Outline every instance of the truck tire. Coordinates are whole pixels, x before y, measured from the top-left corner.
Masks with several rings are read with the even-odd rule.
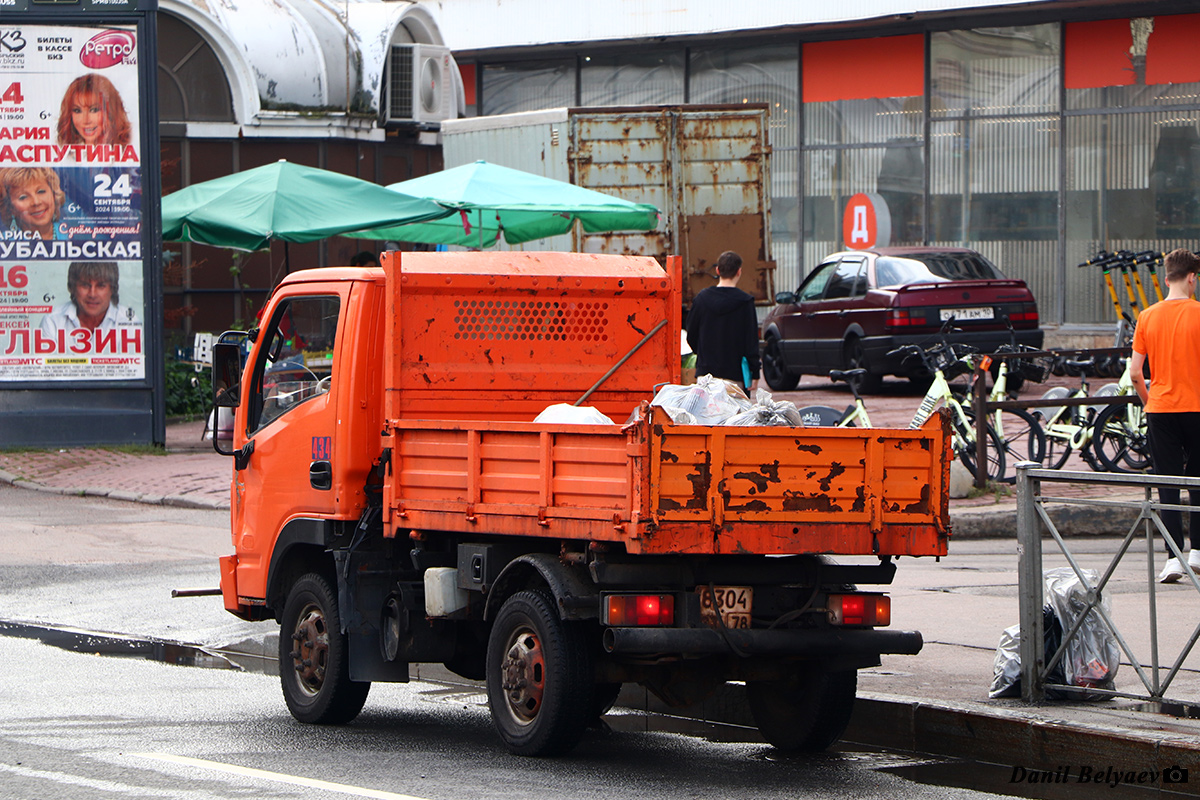
[[[350,681],[347,639],[341,632],[336,594],[322,576],[311,572],[303,576],[292,586],[282,616],[279,649],[279,670],[282,689],[289,710],[298,721],[314,724],[343,724],[355,718],[362,709],[370,688],[370,682]]]
[[[747,691],[751,711],[759,731],[768,742],[779,750],[813,752],[823,750],[837,740],[844,731],[850,719],[857,688],[857,672],[853,670],[826,671],[818,666],[809,666],[789,680],[748,682]]]
[[[540,591],[522,591],[507,599],[501,607],[493,625],[488,644],[486,685],[493,723],[509,751],[517,755],[546,756],[566,753],[578,743],[587,727],[594,719],[594,666],[581,625],[562,621],[552,600]]]

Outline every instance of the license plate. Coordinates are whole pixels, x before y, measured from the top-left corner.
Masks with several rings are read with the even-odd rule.
[[[958,320],[989,320],[994,319],[994,309],[991,307],[977,307],[973,308],[940,309],[940,319],[944,321],[948,320],[952,317]]]
[[[748,629],[751,625],[751,612],[753,591],[751,587],[728,586],[714,586],[711,592],[708,586],[699,586],[697,590],[700,600],[702,620],[714,627],[719,627],[718,612],[726,628],[735,629]]]

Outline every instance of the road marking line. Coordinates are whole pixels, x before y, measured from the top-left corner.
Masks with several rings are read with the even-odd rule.
[[[369,789],[240,766],[170,754],[146,753],[130,753],[131,756],[212,770],[230,774],[334,792],[360,797],[373,798],[380,800],[427,800],[409,795]]]
[[[100,792],[141,796],[178,797],[178,792],[163,790],[100,779],[95,779],[65,773],[42,770],[7,764],[0,764],[0,772],[5,772],[23,777],[48,781],[60,784],[90,789]]]

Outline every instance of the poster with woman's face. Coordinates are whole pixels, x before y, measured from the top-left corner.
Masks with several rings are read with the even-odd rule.
[[[124,380],[145,378],[142,333],[144,311],[138,69],[136,27],[95,25],[63,26],[28,25],[6,28],[4,49],[0,49],[0,381],[81,380]]]

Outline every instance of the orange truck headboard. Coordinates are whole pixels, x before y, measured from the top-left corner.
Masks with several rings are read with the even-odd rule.
[[[621,424],[639,401],[651,397],[655,385],[680,380],[681,259],[671,256],[666,269],[650,257],[556,252],[389,252],[382,257],[388,284],[386,389],[388,418],[486,419],[528,421],[549,404],[575,402],[631,352],[636,350],[582,404],[595,406]]]

